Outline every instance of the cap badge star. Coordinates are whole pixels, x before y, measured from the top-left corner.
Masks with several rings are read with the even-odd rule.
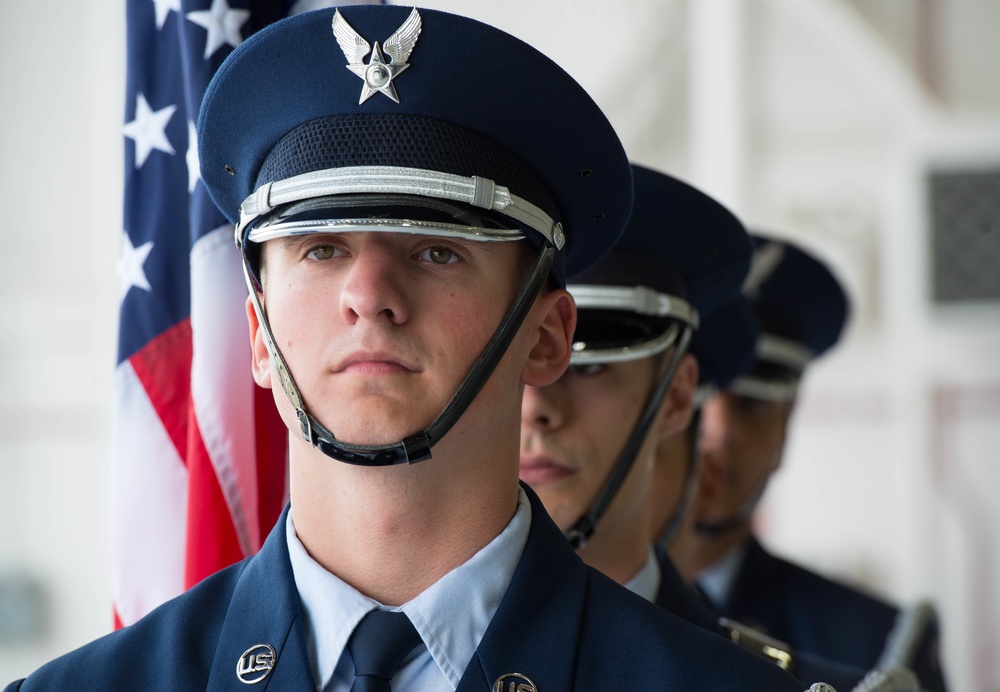
[[[376,41],[373,47],[347,23],[339,11],[335,11],[332,23],[333,33],[348,62],[347,68],[364,81],[359,101],[359,106],[376,93],[380,92],[398,104],[399,98],[393,83],[395,78],[409,67],[407,60],[414,47],[421,30],[421,18],[415,7],[402,25],[381,45]],[[370,51],[371,55],[367,63],[363,61]],[[383,50],[390,60],[386,62],[383,55]]]

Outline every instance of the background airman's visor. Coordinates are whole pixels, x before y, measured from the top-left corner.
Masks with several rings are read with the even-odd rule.
[[[697,328],[698,314],[690,304],[680,298],[660,293],[644,286],[627,287],[619,286],[570,284],[569,289],[577,304],[578,316],[571,358],[572,364],[621,362],[641,359],[663,352],[674,343],[678,335],[681,323]]]

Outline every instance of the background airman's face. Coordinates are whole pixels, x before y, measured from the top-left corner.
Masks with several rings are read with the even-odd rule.
[[[570,528],[594,500],[633,429],[653,385],[657,362],[653,357],[635,361],[603,365],[571,366],[557,382],[545,388],[526,388],[522,402],[521,435],[521,479],[536,491],[551,516],[563,531]],[[603,533],[615,522],[634,522],[644,505],[648,485],[655,431],[655,425],[638,454],[636,463],[601,523]]]
[[[768,401],[723,391],[708,400],[703,406],[700,446],[700,468],[699,485],[694,509],[696,521],[703,523],[715,523],[729,519],[741,511],[749,499],[759,495],[771,474],[779,466],[784,444],[791,403]]]

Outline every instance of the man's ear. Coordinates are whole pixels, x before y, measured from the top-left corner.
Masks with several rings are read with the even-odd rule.
[[[270,356],[266,348],[262,329],[252,298],[248,295],[246,302],[246,309],[252,354],[252,373],[255,381],[260,387],[271,389],[270,375],[271,371],[270,362]]]
[[[570,294],[565,289],[556,289],[544,294],[537,299],[532,311],[539,316],[536,338],[524,367],[521,378],[524,384],[535,387],[543,387],[556,381],[565,371],[569,364],[577,315],[576,306]]]
[[[669,390],[660,409],[656,426],[660,439],[679,434],[690,424],[694,409],[694,396],[698,385],[699,371],[696,359],[689,352],[681,358]]]

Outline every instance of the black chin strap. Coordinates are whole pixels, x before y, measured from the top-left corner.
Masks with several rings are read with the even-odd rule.
[[[666,550],[679,529],[691,503],[698,485],[698,476],[696,469],[699,450],[699,434],[701,419],[701,408],[695,408],[690,425],[691,443],[688,452],[686,473],[683,483],[683,488],[681,496],[656,541],[657,545]]]
[[[354,445],[337,440],[332,432],[307,412],[302,396],[276,343],[258,295],[245,248],[245,241],[241,246],[243,252],[244,272],[256,312],[264,334],[264,339],[284,390],[295,409],[304,439],[329,457],[347,463],[366,466],[384,466],[418,462],[431,458],[431,448],[451,429],[485,384],[511,343],[547,278],[555,257],[555,248],[547,242],[540,252],[533,269],[490,341],[443,410],[426,429],[397,443],[386,445]]]
[[[578,549],[584,547],[594,531],[597,523],[610,505],[626,478],[634,463],[636,454],[641,446],[671,385],[680,361],[687,351],[693,330],[690,324],[684,324],[669,365],[649,396],[633,430],[594,500],[590,506],[572,527],[564,533],[573,548]]]

